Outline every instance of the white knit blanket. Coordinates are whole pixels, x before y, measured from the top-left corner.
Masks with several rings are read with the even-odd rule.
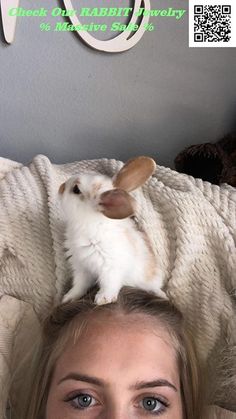
[[[139,223],[148,233],[165,275],[166,287],[169,297],[184,315],[188,326],[195,338],[200,358],[214,368],[213,357],[217,348],[222,348],[226,343],[230,347],[236,345],[236,189],[225,184],[219,187],[192,177],[180,174],[165,167],[157,166],[156,172],[145,185],[133,194],[138,202],[137,217]],[[68,177],[80,171],[92,170],[110,175],[119,170],[123,163],[115,160],[102,159],[98,160],[82,161],[61,165],[52,164],[47,157],[38,154],[28,167],[5,159],[0,159],[0,243],[0,295],[7,294],[32,305],[40,321],[52,307],[60,302],[63,292],[63,288],[69,276],[69,271],[63,248],[63,233],[64,229],[58,197],[58,188]]]

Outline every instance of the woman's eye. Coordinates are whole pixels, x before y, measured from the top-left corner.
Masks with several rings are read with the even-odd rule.
[[[141,402],[142,406],[145,410],[157,415],[163,413],[166,409],[168,405],[157,398],[155,397],[144,397]]]
[[[78,401],[80,406],[84,408],[85,407],[89,407],[91,403],[92,399],[91,396],[87,395],[82,395],[78,397]]]
[[[81,192],[78,186],[79,185],[75,185],[73,188],[73,193],[77,194],[81,194]]]
[[[71,398],[66,402],[70,402],[71,406],[77,409],[85,409],[89,407],[93,406],[96,404],[96,400],[91,396],[88,394],[83,393],[85,394],[80,394],[76,395],[72,398]]]

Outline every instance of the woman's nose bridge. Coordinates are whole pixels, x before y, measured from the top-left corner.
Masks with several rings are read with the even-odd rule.
[[[103,418],[101,419],[135,419],[135,417],[127,405],[117,402],[110,403],[112,404],[107,408],[106,412],[106,416]]]
[[[134,416],[130,416],[126,408],[125,412],[123,409],[116,409],[115,412],[113,408],[113,411],[106,415],[106,419],[135,419]]]
[[[137,408],[135,407],[133,397],[135,396],[127,390],[127,384],[122,382],[122,378],[120,381],[118,376],[117,381],[115,380],[109,390],[109,394],[107,394],[106,401],[104,406],[104,410],[101,419],[137,419]]]

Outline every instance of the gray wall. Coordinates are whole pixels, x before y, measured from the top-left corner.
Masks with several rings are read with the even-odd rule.
[[[131,50],[117,54],[108,54],[95,51],[83,44],[75,34],[60,32],[39,32],[39,18],[18,18],[15,42],[10,46],[4,43],[2,33],[0,33],[0,155],[23,162],[31,160],[33,156],[39,153],[47,155],[53,162],[62,163],[75,160],[105,157],[124,160],[131,156],[142,154],[153,155],[159,164],[172,166],[175,155],[186,146],[195,143],[217,140],[226,133],[236,128],[236,48],[188,48],[188,14],[181,20],[152,18],[157,28],[152,32],[147,32],[138,44]],[[63,5],[55,0],[21,0],[21,7],[33,8],[42,7],[50,8]],[[188,2],[181,0],[152,0],[152,8],[172,7],[177,8],[185,8]],[[74,0],[74,8],[86,5],[94,6],[111,5],[111,1],[101,0],[85,1]],[[119,0],[119,7],[127,7],[126,0]],[[52,17],[46,20],[52,22]]]

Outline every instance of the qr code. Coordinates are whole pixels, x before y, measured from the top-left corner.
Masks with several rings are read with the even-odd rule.
[[[231,5],[194,5],[194,42],[229,42],[231,38]]]
[[[228,0],[190,0],[189,19],[189,46],[196,46],[236,46],[236,34],[235,21],[236,9],[235,5],[236,1]]]

